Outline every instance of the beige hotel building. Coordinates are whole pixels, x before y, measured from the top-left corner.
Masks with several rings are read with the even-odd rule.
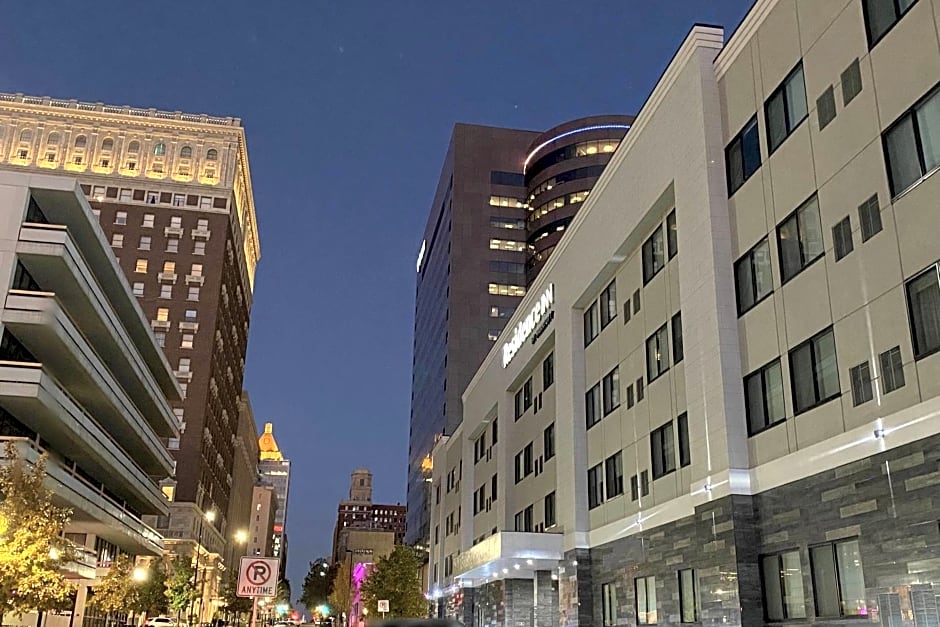
[[[718,27],[694,26],[680,46],[599,180],[463,395],[463,423],[433,450],[429,594],[440,613],[470,625],[757,625],[788,622],[843,625],[855,618],[891,627],[939,625],[940,579],[940,183],[940,0],[758,0],[730,38]]]

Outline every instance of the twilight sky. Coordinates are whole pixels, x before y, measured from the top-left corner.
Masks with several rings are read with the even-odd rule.
[[[405,502],[416,252],[453,124],[463,122],[541,130],[572,118],[602,113],[636,113],[694,21],[725,26],[727,37],[751,5],[751,0],[479,0],[460,2],[401,0],[165,0],[161,2],[7,0],[0,21],[0,91],[241,117],[246,128],[262,248],[252,315],[246,383],[259,424],[273,420],[279,445],[293,461],[289,519],[289,577],[297,594],[310,560],[329,553],[337,501],[346,495],[350,471],[361,464],[373,470],[376,500]]]

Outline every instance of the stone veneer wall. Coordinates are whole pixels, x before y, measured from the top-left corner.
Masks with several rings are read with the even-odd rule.
[[[751,497],[739,496],[727,497],[697,508],[695,515],[592,549],[593,617],[583,624],[603,625],[600,587],[607,582],[615,584],[617,604],[616,625],[636,625],[634,577],[655,575],[659,625],[679,624],[678,569],[695,568],[698,577],[699,621],[702,625],[764,625],[759,565],[759,555],[797,549],[801,556],[807,619],[798,622],[823,625],[846,624],[847,619],[815,617],[809,547],[846,538],[859,539],[869,618],[880,622],[885,627],[934,627],[940,624],[937,606],[940,583],[940,434]]]

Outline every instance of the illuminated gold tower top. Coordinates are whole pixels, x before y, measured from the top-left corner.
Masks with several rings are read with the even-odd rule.
[[[265,424],[263,433],[259,438],[260,461],[270,460],[279,461],[283,460],[283,456],[278,447],[275,439],[273,435],[273,424],[269,422]]]
[[[255,268],[260,257],[260,249],[245,134],[239,118],[162,111],[155,109],[0,93],[0,166],[45,172],[57,171],[73,175],[83,183],[105,185],[109,182],[130,188],[137,185],[184,194],[206,193],[206,188],[232,192],[234,207],[224,209],[235,214],[243,239],[242,249],[249,285],[253,288]],[[214,207],[200,207],[200,210],[219,210]]]

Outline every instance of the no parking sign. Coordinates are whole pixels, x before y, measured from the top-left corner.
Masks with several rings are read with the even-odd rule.
[[[279,568],[279,558],[258,558],[246,556],[241,558],[237,590],[237,596],[250,598],[261,597],[270,597],[276,595],[277,575]]]

